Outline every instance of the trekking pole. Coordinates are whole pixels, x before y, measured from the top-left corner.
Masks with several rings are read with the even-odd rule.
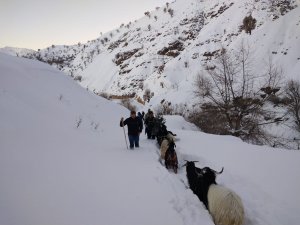
[[[127,141],[126,136],[124,125],[124,123],[122,121],[123,130],[126,144],[127,149],[128,149],[128,145]]]

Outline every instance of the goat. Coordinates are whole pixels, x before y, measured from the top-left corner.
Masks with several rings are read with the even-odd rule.
[[[208,195],[208,207],[209,211],[213,218],[214,223],[217,225],[239,225],[243,224],[244,218],[244,210],[242,202],[239,196],[231,190],[223,186],[211,184],[209,188]]]
[[[175,142],[175,137],[169,133],[165,136],[164,136],[162,141],[160,145],[161,157],[161,159],[165,159],[165,155],[168,148],[169,148],[169,144],[173,142],[174,144]]]
[[[176,134],[175,134],[170,131],[168,131],[166,125],[162,124],[158,127],[156,127],[156,131],[155,133],[157,140],[157,141],[160,146],[162,142],[164,138],[170,139],[168,140],[171,141],[171,140],[175,141],[175,138]]]
[[[196,161],[187,161],[186,168],[187,178],[191,189],[198,197],[204,204],[212,216],[213,220],[216,225],[241,225],[244,220],[244,210],[241,199],[237,194],[225,187],[218,185],[215,180],[216,178],[216,174],[221,174],[224,168],[219,172],[216,171],[208,167],[205,167],[202,169],[196,167],[195,164]]]
[[[163,139],[162,143],[161,141],[160,149],[161,155],[161,159],[164,159],[165,157],[166,152],[169,146],[169,141],[167,139]]]
[[[177,174],[178,164],[178,160],[177,155],[175,149],[176,146],[174,142],[173,141],[169,143],[169,146],[166,152],[165,157],[165,165],[167,169],[172,168],[175,174]]]

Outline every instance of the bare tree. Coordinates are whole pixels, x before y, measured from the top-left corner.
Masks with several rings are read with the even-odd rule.
[[[143,97],[143,99],[146,103],[146,101],[149,102],[152,96],[151,95],[151,90],[149,89],[145,89]]]
[[[202,105],[202,110],[203,116],[211,115],[219,118],[220,126],[216,126],[214,131],[210,130],[211,133],[226,134],[230,134],[252,142],[260,144],[266,137],[260,125],[264,125],[275,121],[275,117],[268,121],[264,121],[264,114],[271,114],[263,108],[264,104],[271,96],[276,94],[277,86],[278,82],[275,76],[273,67],[271,65],[268,73],[269,77],[261,76],[255,76],[252,71],[250,48],[245,46],[243,42],[238,50],[230,52],[223,48],[219,52],[217,58],[206,64],[206,71],[198,75],[195,82],[196,88],[195,94],[199,97],[206,99],[205,104]],[[265,89],[271,90],[269,94],[265,94]],[[210,124],[214,122],[212,117]],[[276,122],[279,122],[278,117]]]
[[[252,30],[254,30],[256,26],[256,19],[251,16],[253,15],[248,15],[250,16],[246,16],[243,20],[243,25],[241,27],[242,31],[244,29],[246,33],[249,33],[251,35]]]
[[[290,105],[289,103],[288,108],[289,111],[292,115],[294,119],[295,123],[295,127],[298,132],[300,132],[300,83],[297,81],[292,80],[290,81],[289,81],[287,86],[286,89],[286,93],[290,101]]]

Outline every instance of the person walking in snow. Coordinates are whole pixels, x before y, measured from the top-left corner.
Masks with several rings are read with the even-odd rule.
[[[141,119],[136,116],[136,112],[131,110],[130,117],[124,120],[123,116],[120,121],[120,127],[125,127],[123,126],[127,125],[128,131],[128,137],[130,145],[130,149],[134,149],[134,145],[135,147],[139,147],[139,136],[143,129],[143,123]]]
[[[154,115],[152,111],[151,110],[148,114],[147,118],[145,120],[145,125],[147,129],[146,134],[147,132],[147,138],[150,139],[155,139],[155,135],[152,134],[152,131],[155,123],[155,119]]]
[[[138,112],[138,118],[140,118],[143,123],[143,121],[144,119],[142,114],[140,113],[142,112]]]
[[[142,116],[144,122],[145,117],[145,113],[146,112],[142,111]]]
[[[151,111],[149,108],[148,111],[144,116],[145,132],[146,136],[147,134],[147,124],[146,126],[145,122],[147,119],[149,115],[149,114]]]

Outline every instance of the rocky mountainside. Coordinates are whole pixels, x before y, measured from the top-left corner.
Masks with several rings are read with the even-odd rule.
[[[145,12],[145,16],[139,20],[126,25],[122,24],[119,28],[103,35],[97,39],[71,46],[53,46],[34,52],[19,52],[20,56],[31,58],[46,62],[54,66],[79,80],[81,85],[97,92],[104,92],[114,95],[137,95],[142,97],[146,89],[150,89],[155,97],[172,90],[181,94],[179,100],[183,100],[182,91],[190,90],[195,75],[203,69],[203,64],[212,58],[223,47],[235,50],[242,40],[247,42],[254,53],[256,68],[261,70],[263,66],[263,61],[268,55],[272,55],[274,62],[280,62],[286,76],[291,77],[297,77],[300,63],[300,53],[296,49],[300,50],[300,11],[298,7],[299,2],[294,1],[242,0],[221,1],[217,0],[178,0],[149,12]],[[249,15],[256,19],[256,27],[252,30],[251,35],[242,29],[243,19]]]

